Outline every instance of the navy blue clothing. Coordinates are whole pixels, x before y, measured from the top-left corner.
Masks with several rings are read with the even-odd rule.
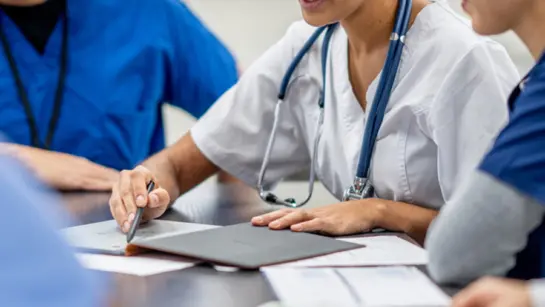
[[[493,147],[481,163],[480,169],[517,189],[521,192],[533,198],[545,206],[545,54],[512,94],[509,102],[510,114],[509,122],[498,137]],[[545,277],[545,224],[542,223],[530,236],[526,249],[518,255],[516,265],[510,273],[510,277],[525,279]]]

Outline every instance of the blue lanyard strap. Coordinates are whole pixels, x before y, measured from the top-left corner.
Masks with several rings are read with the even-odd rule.
[[[365,129],[356,176],[359,178],[367,178],[369,172],[374,146],[391,94],[398,70],[404,45],[405,36],[408,30],[408,26],[411,14],[412,4],[412,0],[400,0],[397,12],[396,21],[392,35],[388,53],[374,100],[370,109],[368,118]]]

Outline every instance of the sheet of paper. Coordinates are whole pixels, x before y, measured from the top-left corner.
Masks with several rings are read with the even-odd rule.
[[[96,252],[120,255],[124,254],[126,244],[126,236],[119,228],[115,220],[111,220],[102,222],[72,227],[61,230],[61,234],[66,238],[71,245],[84,252]],[[159,220],[153,220],[140,226],[135,235],[133,242],[141,241],[174,234],[187,233],[209,229],[218,226]]]
[[[351,306],[366,307],[403,306],[436,307],[449,306],[451,300],[422,273],[415,268],[407,267],[348,268],[277,268],[266,268],[262,270],[278,297],[282,302],[282,306]]]
[[[420,271],[416,268],[412,267],[381,267],[379,268],[339,268],[337,271],[349,286],[358,298],[361,306],[419,306],[423,307],[430,306],[450,306],[450,298],[445,294]]]
[[[357,306],[357,302],[334,269],[328,269],[278,268],[264,268],[262,270],[278,298],[282,302],[282,306],[319,307],[341,306],[346,307]]]
[[[346,241],[366,246],[362,248],[313,258],[277,265],[284,267],[344,267],[367,266],[415,265],[425,265],[428,261],[427,253],[424,249],[395,236],[377,236],[373,237],[347,238],[339,239]]]
[[[142,256],[135,256],[129,257],[109,255],[79,253],[76,256],[80,263],[88,269],[101,271],[118,273],[141,276],[146,276],[184,269],[196,265],[198,261],[179,257],[160,254],[146,254]]]

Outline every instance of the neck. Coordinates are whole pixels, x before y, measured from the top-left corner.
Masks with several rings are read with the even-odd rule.
[[[394,26],[396,14],[398,6],[398,0],[366,0],[355,12],[340,22],[347,34],[349,42],[350,48],[357,53],[368,53],[374,50],[383,48],[389,44],[390,39],[390,35]],[[413,7],[409,26],[412,25],[416,16],[428,2],[427,0],[413,0]]]
[[[513,27],[514,32],[518,35],[530,51],[534,59],[538,60],[545,51],[545,4],[541,1],[534,1],[534,5],[530,6],[519,23]]]

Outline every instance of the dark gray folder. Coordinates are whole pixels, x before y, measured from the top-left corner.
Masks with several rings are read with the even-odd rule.
[[[142,241],[137,240],[132,243],[137,246],[179,255],[195,258],[217,264],[231,266],[246,269],[257,269],[264,266],[298,260],[362,247],[364,246],[308,233],[298,233],[287,230],[275,231],[265,227],[255,227],[249,223],[245,223],[192,233],[161,237],[152,240]]]

